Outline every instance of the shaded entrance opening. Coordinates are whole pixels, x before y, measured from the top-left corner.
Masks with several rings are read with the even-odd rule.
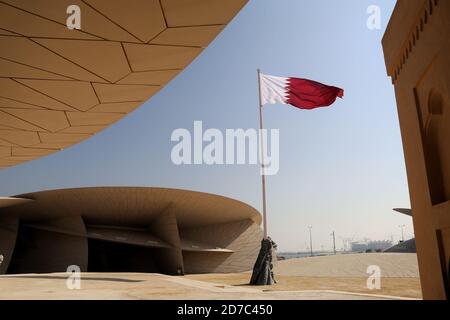
[[[12,258],[7,271],[8,274],[35,273],[66,272],[69,265],[78,265],[84,272],[87,258],[87,247],[85,238],[52,231],[39,229],[25,224],[21,222],[19,226],[16,242]]]
[[[89,239],[88,242],[89,251],[88,266],[88,272],[138,272],[161,273],[165,273],[158,260],[158,257],[164,249],[139,246],[95,239]]]
[[[8,274],[14,274],[25,273],[30,272],[31,268],[27,264],[27,253],[31,251],[36,248],[36,237],[35,230],[28,228],[26,228],[20,225],[11,261],[7,271]]]

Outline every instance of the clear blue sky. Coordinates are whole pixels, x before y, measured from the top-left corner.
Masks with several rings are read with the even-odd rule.
[[[267,128],[280,128],[280,172],[267,180],[269,224],[269,233],[282,250],[306,250],[308,238],[307,225],[313,225],[314,249],[330,249],[332,244],[330,233],[336,231],[338,248],[343,244],[338,237],[387,239],[392,235],[397,241],[401,235],[399,225],[406,224],[406,235],[413,236],[411,218],[393,212],[392,207],[409,207],[409,196],[393,87],[386,74],[380,41],[394,5],[395,0],[323,0],[317,1],[295,0],[252,0],[216,40],[181,74],[148,102],[119,122],[88,140],[58,153],[8,169],[0,171],[0,195],[9,195],[55,188],[112,185],[157,186],[183,188],[220,194],[244,201],[260,210],[261,204],[259,167],[253,165],[217,166],[174,166],[169,157],[174,143],[169,140],[175,128],[192,128],[194,120],[202,120],[206,128],[258,128],[256,68],[260,67],[264,73],[282,76],[305,77],[344,88],[346,95],[331,108],[304,111],[285,105],[272,105],[265,108],[265,123]],[[383,30],[370,31],[366,26],[367,15],[366,10],[369,5],[380,5]]]

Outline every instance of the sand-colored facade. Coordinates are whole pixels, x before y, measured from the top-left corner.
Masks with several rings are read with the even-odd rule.
[[[388,74],[392,77],[395,89],[411,199],[419,266],[424,299],[445,299],[450,297],[449,279],[450,263],[450,99],[450,2],[442,0],[399,0],[396,6],[383,40],[383,44]]]
[[[97,272],[155,272],[175,275],[180,274],[215,272],[238,272],[250,270],[255,262],[262,237],[261,217],[257,210],[241,202],[221,196],[177,189],[133,187],[97,187],[46,191],[21,195],[16,198],[29,199],[0,208],[0,253],[5,258],[0,267],[0,274],[65,272],[70,265],[77,265],[82,271]]]

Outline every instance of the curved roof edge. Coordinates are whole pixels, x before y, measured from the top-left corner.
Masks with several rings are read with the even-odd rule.
[[[0,197],[0,208],[3,208],[17,205],[22,204],[33,201],[32,199],[23,198],[13,197]]]
[[[170,211],[175,212],[181,224],[192,227],[203,224],[223,223],[249,219],[260,225],[262,220],[259,211],[253,207],[241,201],[220,195],[190,190],[156,187],[106,186],[98,187],[85,187],[49,190],[22,194],[15,197],[34,201],[17,208],[9,208],[8,211],[17,214],[25,213],[31,217],[40,215],[44,212],[52,217],[60,216],[62,211],[68,214],[81,214],[96,225],[113,218],[126,225],[135,222],[148,222],[148,218]]]

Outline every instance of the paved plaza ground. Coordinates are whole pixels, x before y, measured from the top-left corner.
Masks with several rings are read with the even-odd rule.
[[[379,254],[359,254],[293,259],[278,262],[275,270],[278,283],[273,286],[248,286],[249,273],[188,275],[183,277],[169,276],[158,274],[132,273],[83,273],[80,290],[69,290],[66,285],[67,274],[62,273],[46,274],[0,275],[0,299],[300,299],[304,300],[315,299],[396,299],[421,298],[420,283],[418,276],[416,254]],[[381,268],[381,290],[369,290],[366,285],[367,277],[366,270],[369,265],[377,265]]]

